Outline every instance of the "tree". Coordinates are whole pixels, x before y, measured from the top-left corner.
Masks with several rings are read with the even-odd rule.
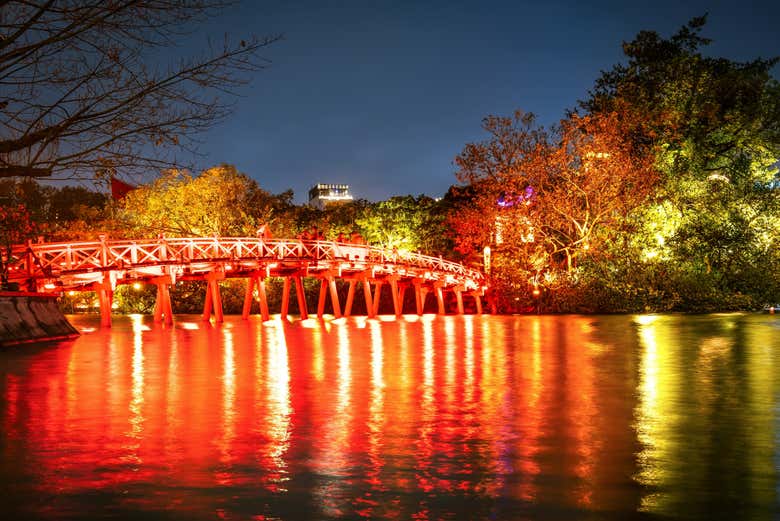
[[[406,196],[395,196],[385,201],[381,201],[368,206],[361,217],[355,220],[362,235],[370,244],[407,251],[418,251],[430,254],[437,254],[446,249],[444,227],[444,213],[438,210],[440,204],[430,197],[423,195],[416,197],[408,195]]]
[[[43,236],[47,241],[62,240],[89,239],[101,232],[106,232],[113,228],[113,224],[110,220],[110,205],[107,195],[78,186],[70,186],[56,187],[43,185],[30,178],[20,179],[0,179],[0,203],[11,206],[20,205],[25,207],[38,235]]]
[[[174,151],[192,151],[196,134],[224,119],[232,109],[222,96],[246,81],[250,74],[266,65],[258,53],[279,38],[273,37],[210,45],[208,53],[165,67],[157,64],[161,55],[228,4],[230,0],[14,0],[3,2],[0,20],[0,83],[4,86],[0,104],[0,177],[17,176],[91,179],[96,176],[127,175],[177,166]]]
[[[780,240],[780,193],[777,189],[777,166],[780,156],[780,86],[771,73],[779,58],[759,59],[743,63],[704,56],[701,51],[711,41],[701,36],[707,18],[701,17],[692,20],[667,40],[651,30],[640,32],[634,40],[622,45],[629,63],[617,65],[599,78],[589,98],[579,105],[591,115],[607,113],[619,106],[642,117],[633,117],[626,132],[635,142],[655,144],[655,164],[661,176],[652,205],[646,207],[634,240],[651,262],[672,260],[676,270],[689,272],[726,293],[757,292],[772,276],[773,254]]]
[[[511,270],[518,274],[532,273],[535,278],[543,269],[558,268],[559,262],[571,272],[579,255],[595,255],[602,242],[622,226],[629,214],[645,201],[656,180],[650,156],[626,139],[622,131],[624,114],[614,113],[584,117],[573,114],[550,132],[534,126],[533,118],[518,111],[512,118],[489,117],[483,125],[490,135],[488,141],[467,145],[456,159],[459,180],[468,183],[471,194],[464,204],[458,205],[449,222],[458,235],[458,249],[464,254],[479,254],[485,245],[496,247],[495,262],[501,265],[503,256],[512,258]]]
[[[195,177],[179,171],[168,171],[150,185],[139,187],[128,194],[123,200],[121,218],[130,229],[147,236],[151,233],[162,233],[172,236],[254,236],[259,225],[271,222],[274,217],[274,209],[278,203],[277,198],[259,187],[257,183],[231,165],[221,165],[207,170]]]
[[[16,205],[0,205],[0,249],[0,289],[9,289],[9,265],[15,260],[13,256],[12,246],[23,243],[35,233],[35,226],[30,217],[30,213],[24,205],[18,204]]]
[[[571,271],[577,256],[583,254],[594,256],[624,226],[628,217],[648,200],[657,179],[650,147],[637,148],[632,140],[625,137],[626,115],[613,112],[581,117],[574,114],[561,122],[555,147],[540,155],[541,163],[531,167],[537,173],[532,181],[537,194],[536,203],[531,207],[537,235],[554,245],[551,255],[561,252],[565,256],[567,270]]]

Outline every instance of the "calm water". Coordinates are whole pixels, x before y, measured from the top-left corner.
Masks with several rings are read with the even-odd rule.
[[[95,317],[72,317],[84,335],[71,343],[0,350],[0,511],[4,519],[429,519],[778,519],[780,509],[780,316],[735,314],[702,316],[518,317],[407,317],[397,320],[267,322],[229,317],[223,325],[202,324],[196,317],[179,317],[174,328],[163,328],[146,317],[119,317],[110,330],[98,330]]]

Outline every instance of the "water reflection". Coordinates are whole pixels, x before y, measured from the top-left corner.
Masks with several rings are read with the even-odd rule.
[[[774,462],[778,449],[776,430],[778,374],[777,355],[777,324],[749,316],[727,315],[680,322],[674,317],[636,317],[641,341],[640,391],[636,414],[638,438],[641,444],[637,480],[652,490],[643,497],[641,511],[694,519],[710,517],[762,519],[776,519],[778,496],[777,467]]]
[[[189,519],[407,519],[668,518],[773,519],[778,510],[778,363],[780,344],[776,317],[728,314],[722,316],[552,317],[413,317],[294,322],[229,319],[220,326],[182,319],[175,328],[160,328],[141,315],[118,319],[110,330],[93,330],[70,344],[2,351],[0,477],[8,490],[2,504],[12,517],[81,519],[144,516]],[[77,324],[93,328],[91,320],[78,316]]]

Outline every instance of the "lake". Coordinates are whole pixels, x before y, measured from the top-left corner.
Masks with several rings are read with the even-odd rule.
[[[164,327],[145,316],[114,317],[113,328],[100,330],[98,316],[68,317],[84,333],[76,341],[0,350],[0,479],[4,519],[192,519],[279,520],[328,519],[467,520],[778,519],[780,509],[780,315],[724,314],[718,315],[550,316],[416,316],[268,322],[229,316],[223,324],[202,323],[197,316],[177,316],[174,327]]]

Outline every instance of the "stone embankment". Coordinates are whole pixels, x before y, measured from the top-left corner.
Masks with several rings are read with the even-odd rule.
[[[67,320],[58,307],[56,295],[19,292],[0,292],[0,347],[26,343],[60,340],[78,337],[79,333]]]

